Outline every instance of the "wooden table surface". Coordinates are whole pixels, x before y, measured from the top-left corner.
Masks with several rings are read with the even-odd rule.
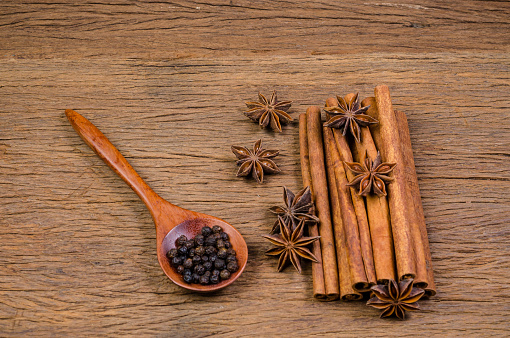
[[[348,1],[190,1],[1,1],[0,13],[0,336],[84,336],[88,335],[209,336],[299,336],[308,334],[339,336],[501,336],[510,335],[510,240],[510,2],[501,1]],[[412,314],[405,322],[377,319],[378,311],[359,303],[322,303],[312,299],[311,268],[307,263],[301,276],[290,268],[277,274],[276,260],[263,254],[271,245],[260,236],[269,232],[274,219],[268,208],[282,203],[282,185],[297,191],[301,186],[297,123],[286,126],[281,134],[262,130],[243,115],[244,101],[255,100],[259,91],[268,94],[275,88],[281,100],[295,100],[292,109],[295,118],[310,105],[323,105],[327,97],[359,90],[361,97],[371,96],[377,84],[388,84],[396,108],[407,112],[428,230],[438,292],[437,296],[420,303],[424,311]],[[233,285],[213,295],[194,294],[172,284],[159,267],[155,253],[155,234],[150,214],[134,193],[81,141],[64,116],[67,107],[85,115],[107,135],[155,191],[178,206],[218,216],[236,226],[246,239],[250,255],[246,271]],[[250,145],[260,137],[265,148],[279,148],[282,174],[267,176],[264,184],[235,177],[236,167],[230,145]]]

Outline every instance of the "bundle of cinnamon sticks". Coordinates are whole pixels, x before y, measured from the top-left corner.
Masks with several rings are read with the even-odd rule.
[[[311,106],[299,118],[299,137],[303,185],[311,187],[317,215],[320,219],[319,224],[308,228],[311,236],[321,235],[320,241],[314,243],[313,252],[320,262],[312,263],[314,297],[321,300],[359,300],[376,284],[384,284],[391,280],[414,279],[414,285],[425,290],[427,296],[436,295],[427,233],[421,201],[406,115],[393,109],[388,86],[376,86],[375,96],[364,99],[361,103],[362,107],[370,106],[365,113],[380,122],[361,129],[361,135],[359,143],[349,135],[343,135],[342,130],[323,126],[320,107]],[[387,196],[370,195],[361,196],[355,188],[348,185],[355,177],[346,167],[343,162],[362,162],[365,156],[375,159],[379,152],[383,162],[396,163],[392,176],[394,180],[386,186]],[[338,105],[337,97],[326,100],[326,107]],[[347,102],[354,98],[354,93],[343,98]]]

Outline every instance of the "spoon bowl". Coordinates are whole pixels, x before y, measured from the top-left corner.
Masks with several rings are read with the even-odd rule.
[[[247,257],[244,250],[236,250],[236,248],[242,248],[246,244],[237,230],[229,224],[222,220],[215,218],[207,217],[205,218],[198,218],[186,221],[173,228],[163,239],[158,249],[158,260],[165,273],[173,282],[182,287],[200,292],[207,292],[217,290],[227,286],[236,280],[243,271],[246,264],[240,261],[246,262]],[[211,227],[218,224],[229,236],[232,246],[236,252],[236,256],[238,260],[239,268],[236,272],[232,273],[230,278],[217,284],[204,285],[198,284],[187,284],[181,275],[177,273],[175,269],[170,266],[166,253],[171,249],[176,247],[175,242],[179,236],[184,235],[189,239],[200,233],[202,227],[207,225]]]
[[[66,115],[71,124],[80,137],[95,151],[98,156],[134,190],[145,204],[150,212],[156,228],[156,247],[158,260],[161,267],[170,280],[181,287],[198,292],[209,292],[221,289],[233,283],[243,273],[248,257],[248,251],[246,243],[241,234],[230,224],[218,218],[179,207],[163,199],[149,187],[108,139],[88,120],[73,110],[67,109]],[[201,232],[202,227],[219,225],[228,235],[233,248],[236,252],[239,269],[231,274],[230,278],[219,283],[206,285],[185,283],[181,275],[171,266],[166,254],[171,249],[176,247],[176,239],[184,234],[189,240]]]

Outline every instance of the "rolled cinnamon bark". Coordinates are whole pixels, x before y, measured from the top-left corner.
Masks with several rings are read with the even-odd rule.
[[[389,90],[387,86],[382,85],[375,88],[375,95],[376,109],[371,109],[372,116],[379,120],[379,124],[371,125],[370,129],[374,138],[377,148],[380,149],[383,161],[397,163],[393,172],[394,181],[388,184],[387,191],[395,253],[397,275],[399,279],[410,278],[416,278],[416,270],[415,257],[411,232],[411,220],[406,209],[407,201],[405,167],[404,155],[400,146],[400,140],[398,126],[393,109]]]
[[[391,280],[396,280],[395,262],[393,242],[388,202],[385,195],[380,197],[374,194],[368,194],[365,198],[372,242],[374,265],[378,283],[386,284]],[[378,153],[369,128],[363,127],[361,130],[361,143],[355,142],[351,147],[353,157],[355,161],[361,163],[367,154],[372,160],[376,158]]]
[[[340,298],[345,301],[358,300],[362,299],[362,294],[354,290],[349,267],[349,263],[342,216],[334,168],[342,165],[338,156],[333,160],[334,155],[337,151],[333,136],[331,131],[328,127],[323,127],[324,142],[326,155],[326,164],[328,179],[331,210],[334,232],[337,258],[339,274]]]
[[[320,220],[319,225],[319,230],[322,254],[323,271],[326,294],[330,300],[337,298],[339,294],[338,275],[334,239],[329,204],[328,192],[323,145],[321,113],[317,106],[312,106],[308,108],[306,113],[310,168],[314,201],[318,216]]]
[[[300,154],[302,178],[304,187],[310,187],[313,197],[313,190],[311,178],[309,156],[307,133],[307,120],[305,114],[300,114],[299,119],[299,132]],[[328,300],[326,293],[324,279],[320,241],[313,241],[312,253],[316,256],[319,262],[312,262],[313,295],[316,299],[324,301]],[[318,225],[316,224],[309,224],[308,227],[309,235],[313,237],[319,236]]]
[[[364,201],[362,196],[359,196],[354,188],[349,188],[352,201],[357,221],[357,228],[356,230],[359,234],[360,246],[364,269],[367,280],[370,286],[376,284],[376,277],[373,256],[373,251],[368,219]],[[345,136],[343,136],[341,130],[333,128],[332,130],[339,156],[341,161],[352,162],[352,158],[351,151]],[[337,98],[329,98],[326,102],[326,106],[332,106],[337,104]],[[354,175],[348,170],[344,176],[350,181],[354,180]],[[348,101],[356,94],[348,94],[344,99]]]
[[[421,198],[415,166],[409,129],[405,113],[399,111],[395,111],[395,115],[398,123],[398,127],[400,134],[401,145],[404,156],[405,172],[409,198],[408,199],[407,210],[414,215],[414,220],[412,229],[412,235],[415,246],[417,269],[417,281],[415,281],[415,286],[425,289],[425,294],[430,297],[436,294],[429,243],[424,215]]]
[[[405,178],[406,204],[403,208],[408,215],[410,234],[412,239],[413,253],[413,257],[415,261],[416,267],[415,285],[426,290],[426,296],[435,296],[435,285],[433,279],[433,274],[431,264],[431,259],[422,207],[414,164],[409,131],[407,124],[407,119],[404,113],[399,114],[395,111],[395,117],[399,133],[400,149],[404,157],[403,165]],[[374,97],[370,97],[362,100],[362,106],[371,105],[367,113],[372,116],[377,116],[377,103]],[[372,131],[377,146],[382,143],[380,132],[375,127]]]
[[[377,279],[377,283],[382,284],[387,284],[390,280],[396,280],[396,275],[394,251],[389,210],[388,204],[385,196],[380,196],[369,194],[365,198],[372,242],[374,263]],[[362,149],[353,148],[353,156],[356,162],[361,162],[364,157],[359,154],[361,153],[365,154],[365,147],[357,143],[357,147]],[[372,139],[368,128],[362,128],[362,137],[366,140],[368,135]],[[373,159],[372,155],[368,155]]]
[[[332,167],[334,172],[337,187],[338,199],[340,206],[344,232],[348,265],[351,277],[352,287],[355,291],[361,292],[368,291],[371,286],[366,276],[359,235],[358,222],[352,200],[350,190],[346,176],[345,170],[341,161],[334,137],[331,140],[328,133],[325,140],[328,143],[332,142],[334,146],[328,148],[328,155],[333,163]]]

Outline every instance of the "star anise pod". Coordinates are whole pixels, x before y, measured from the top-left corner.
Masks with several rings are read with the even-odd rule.
[[[324,123],[324,126],[338,129],[343,128],[342,134],[345,136],[348,128],[358,143],[360,142],[361,136],[361,132],[360,128],[372,124],[378,123],[378,120],[364,113],[366,113],[370,106],[360,108],[359,96],[357,92],[351,99],[350,101],[346,102],[343,97],[337,96],[339,106],[325,107],[324,110],[331,115],[330,119]]]
[[[266,252],[267,255],[279,255],[278,270],[279,272],[283,270],[287,264],[289,260],[300,274],[302,272],[300,258],[301,257],[317,263],[317,259],[310,250],[305,247],[307,246],[320,238],[320,236],[312,237],[303,237],[305,220],[301,219],[296,228],[292,232],[289,224],[285,223],[282,217],[278,216],[278,220],[280,223],[281,234],[269,235],[264,235],[263,237],[269,240],[273,244],[278,247],[271,249]]]
[[[303,219],[307,222],[319,222],[319,218],[314,215],[314,205],[313,205],[311,192],[309,186],[299,191],[295,196],[292,191],[285,187],[283,187],[283,197],[285,206],[281,207],[276,206],[269,209],[270,211],[282,217],[285,223],[292,225],[291,230],[294,230],[297,226],[301,219]],[[275,222],[271,232],[273,234],[280,232],[280,223],[278,219]]]
[[[269,173],[276,173],[281,171],[271,158],[275,157],[279,154],[279,150],[267,150],[261,148],[261,140],[259,139],[255,144],[252,151],[245,147],[237,146],[231,146],[232,151],[239,160],[235,163],[240,166],[237,175],[238,177],[243,176],[247,176],[251,173],[258,183],[263,183],[264,172]]]
[[[359,195],[366,196],[372,191],[379,196],[387,196],[385,182],[393,181],[393,178],[386,176],[391,173],[396,165],[396,163],[388,163],[386,162],[382,163],[379,151],[374,161],[369,158],[366,152],[365,157],[361,164],[356,162],[357,163],[344,162],[348,169],[356,175],[352,181],[347,186],[355,186],[359,185]]]
[[[246,116],[255,121],[258,121],[261,128],[267,127],[268,125],[274,130],[282,133],[281,123],[287,123],[293,120],[291,116],[287,112],[291,105],[292,101],[282,101],[278,102],[276,92],[274,90],[269,101],[265,96],[260,93],[258,94],[259,102],[245,102],[249,110],[245,112]]]
[[[419,306],[416,302],[424,295],[424,290],[417,288],[413,288],[413,279],[405,279],[398,283],[394,280],[390,280],[387,286],[383,285],[376,285],[370,288],[374,296],[367,301],[367,305],[383,310],[379,318],[384,318],[394,315],[402,320],[405,319],[405,311],[413,311],[420,310]]]

